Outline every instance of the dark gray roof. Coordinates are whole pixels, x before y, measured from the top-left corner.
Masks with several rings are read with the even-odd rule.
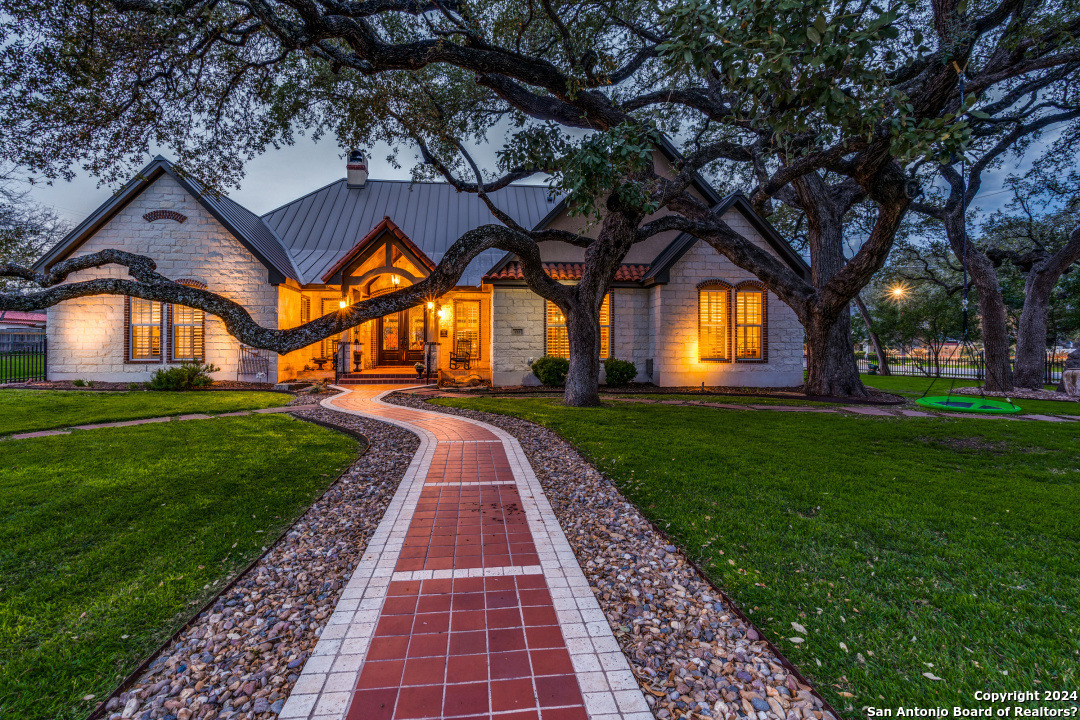
[[[261,217],[288,251],[304,284],[321,282],[321,276],[385,217],[389,217],[433,262],[438,263],[447,249],[465,232],[485,224],[498,222],[480,198],[470,193],[460,193],[446,183],[368,180],[363,188],[351,188],[341,179],[266,214]],[[557,205],[557,199],[549,200],[549,189],[543,186],[513,185],[490,194],[494,203],[524,227],[533,228]],[[460,285],[479,285],[483,275],[505,254],[501,251],[489,250],[476,257],[459,280]]]
[[[268,269],[270,282],[282,282],[285,278],[300,279],[287,252],[275,235],[256,215],[225,196],[209,193],[196,181],[189,177],[181,176],[170,162],[161,156],[157,157],[119,191],[97,209],[34,264],[36,268],[45,268],[65,258],[133,199],[163,174],[168,174],[189,192]]]

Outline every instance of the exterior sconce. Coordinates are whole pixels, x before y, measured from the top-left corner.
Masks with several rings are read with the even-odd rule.
[[[441,321],[445,322],[449,315],[450,310],[448,305],[442,305],[438,311],[437,315],[440,320]]]
[[[429,311],[434,309],[434,302],[429,301],[427,304],[427,308]]]
[[[396,275],[392,275],[391,278],[392,284],[395,286],[399,285],[400,281],[400,278]]]
[[[339,303],[339,308],[344,309],[348,306],[348,302],[346,299],[342,299]]]

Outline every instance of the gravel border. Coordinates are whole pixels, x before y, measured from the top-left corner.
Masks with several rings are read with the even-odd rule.
[[[292,689],[418,447],[418,437],[399,427],[369,419],[339,414],[314,405],[293,411],[297,417],[367,437],[368,448],[265,554],[244,571],[154,655],[134,680],[120,685],[124,689],[100,704],[90,718],[188,720],[195,719],[266,720],[276,717]]]
[[[608,479],[555,433],[531,422],[506,416],[428,404],[420,395],[397,393],[386,398],[387,402],[484,421],[513,434],[520,442],[657,719],[697,717],[736,719],[833,720],[839,715],[759,631],[727,596],[712,584]]]

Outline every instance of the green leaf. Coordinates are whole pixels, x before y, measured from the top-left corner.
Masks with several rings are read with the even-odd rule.
[[[812,44],[817,45],[821,43],[822,37],[819,31],[815,27],[811,26],[806,29],[807,38]]]

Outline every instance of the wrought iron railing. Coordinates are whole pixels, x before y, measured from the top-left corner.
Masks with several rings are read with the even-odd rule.
[[[247,380],[257,382],[271,382],[270,376],[270,360],[269,351],[262,350],[241,345],[239,351],[237,370],[237,381]]]
[[[23,382],[37,380],[46,381],[47,354],[46,339],[44,334],[14,333],[0,333],[0,384]]]
[[[954,353],[937,357],[928,352],[897,353],[886,351],[890,374],[898,375],[979,380],[984,380],[984,357],[981,348],[961,353]],[[1064,368],[1065,353],[1047,351],[1044,367],[1044,384],[1054,384],[1060,382]],[[876,354],[872,352],[863,356],[857,355],[856,359],[861,372],[876,372],[880,364]]]

